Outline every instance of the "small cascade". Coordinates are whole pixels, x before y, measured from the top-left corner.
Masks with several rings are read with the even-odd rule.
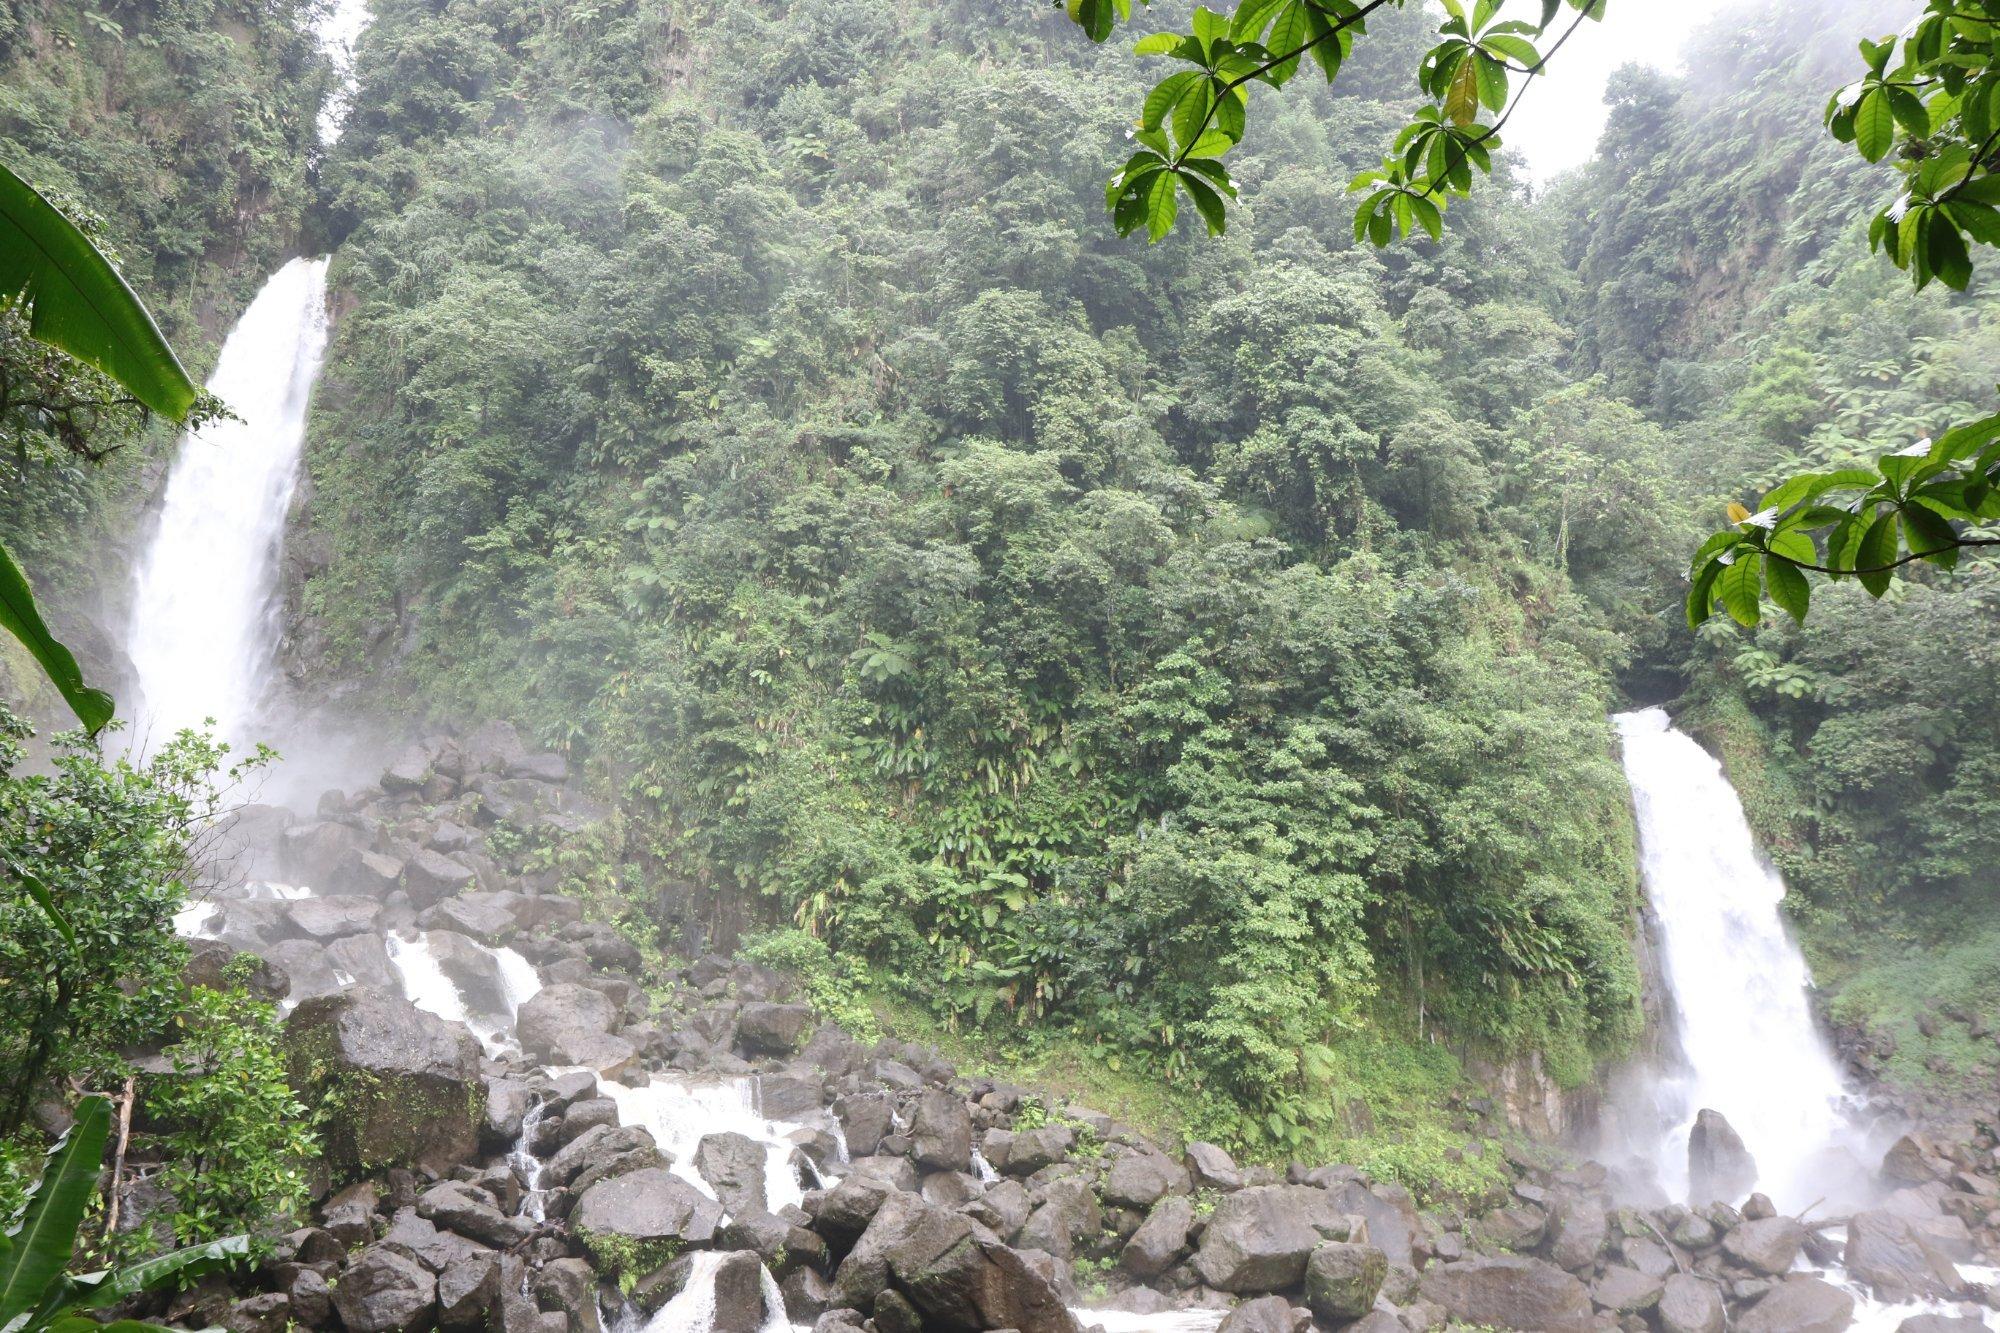
[[[724,1260],[729,1257],[724,1251],[695,1251],[690,1257],[689,1273],[683,1289],[638,1327],[638,1333],[710,1333],[715,1324],[717,1300],[716,1288],[718,1272]],[[783,1293],[766,1267],[761,1270],[765,1320],[758,1333],[791,1333],[792,1325],[785,1319]]]
[[[519,1139],[509,1155],[509,1161],[524,1188],[520,1214],[538,1223],[546,1220],[546,1198],[540,1184],[545,1169],[542,1159],[533,1152],[534,1139],[538,1129],[549,1114],[551,1103],[538,1098],[526,1113]]]
[[[766,1203],[771,1212],[802,1202],[806,1186],[793,1162],[800,1149],[794,1136],[813,1128],[804,1124],[766,1119],[757,1110],[756,1081],[750,1077],[719,1082],[686,1082],[659,1077],[649,1084],[632,1088],[607,1079],[599,1079],[599,1092],[615,1100],[621,1125],[642,1125],[671,1160],[671,1170],[713,1199],[715,1193],[694,1167],[696,1151],[705,1135],[736,1132],[759,1142],[765,1150]],[[821,1177],[814,1187],[828,1182]],[[809,1167],[817,1177],[818,1167]]]
[[[494,949],[474,943],[473,947],[491,961],[501,1002],[497,1009],[485,1009],[467,1001],[464,991],[443,968],[425,932],[396,930],[383,936],[390,963],[399,976],[405,996],[415,1006],[448,1021],[464,1023],[491,1057],[519,1054],[515,1028],[520,1006],[540,990],[540,979],[531,964],[511,948]]]

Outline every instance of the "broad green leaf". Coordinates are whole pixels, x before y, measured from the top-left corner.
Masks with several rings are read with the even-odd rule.
[[[1730,567],[1712,558],[1707,564],[1701,567],[1693,580],[1685,605],[1687,623],[1690,629],[1696,629],[1708,619],[1711,610],[1715,585],[1721,573]]]
[[[1772,599],[1778,606],[1792,615],[1795,621],[1803,623],[1809,610],[1811,591],[1810,581],[1795,567],[1780,560],[1767,560],[1765,570],[1766,583]]]
[[[1480,102],[1478,63],[1471,59],[1462,59],[1452,77],[1443,104],[1444,114],[1452,123],[1462,126],[1472,124],[1477,114]]]
[[[1881,597],[1894,577],[1889,568],[1897,558],[1898,542],[1895,510],[1885,510],[1876,517],[1865,533],[1855,553],[1855,568],[1859,579],[1872,596]]]
[[[27,581],[4,546],[0,544],[0,627],[21,641],[88,732],[95,735],[111,720],[116,705],[107,692],[85,685],[80,667],[71,651],[51,634],[42,618]]]
[[[1183,40],[1180,34],[1172,33],[1157,33],[1140,39],[1134,46],[1134,53],[1141,56],[1171,53]]]
[[[1901,512],[1911,553],[1925,556],[1948,570],[1956,566],[1958,555],[1957,535],[1951,525],[1941,516],[1921,505],[1910,505]]]
[[[1200,71],[1183,70],[1165,78],[1149,93],[1142,107],[1141,128],[1148,131],[1158,130],[1173,107],[1193,88],[1208,77]]]
[[[182,1248],[115,1271],[102,1283],[96,1286],[77,1307],[83,1309],[103,1309],[129,1296],[154,1288],[168,1278],[180,1275],[194,1276],[249,1257],[251,1250],[248,1235],[234,1235],[203,1244]]]
[[[1183,175],[1180,182],[1201,214],[1211,235],[1223,235],[1226,229],[1227,219],[1226,207],[1218,194],[1204,182],[1191,175]]]
[[[1864,94],[1854,110],[1855,143],[1864,158],[1872,163],[1881,161],[1887,154],[1894,141],[1895,119],[1889,100],[1878,87]]]
[[[1178,193],[1174,176],[1167,172],[1161,172],[1152,179],[1146,198],[1145,217],[1150,243],[1156,243],[1171,231],[1178,213]]]
[[[1747,627],[1754,627],[1761,617],[1760,594],[1761,575],[1764,559],[1761,554],[1745,550],[1738,552],[1735,561],[1725,568],[1717,580],[1717,591],[1724,607],[1735,620]]]
[[[110,1101],[98,1095],[81,1099],[72,1126],[48,1152],[41,1179],[12,1234],[13,1245],[0,1264],[0,1328],[37,1305],[47,1287],[62,1276],[73,1255],[77,1233],[96,1186],[110,1119]]]
[[[1786,560],[1808,565],[1817,563],[1817,552],[1810,537],[1802,531],[1790,530],[1771,534],[1765,548],[1773,554]]]
[[[6,166],[0,165],[0,293],[10,300],[18,296],[27,303],[30,334],[111,377],[148,408],[176,422],[184,421],[196,401],[198,391],[142,302],[104,256],[70,220]]]

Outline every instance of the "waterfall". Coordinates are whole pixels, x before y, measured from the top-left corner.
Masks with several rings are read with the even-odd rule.
[[[1686,1198],[1688,1186],[1687,1136],[1698,1111],[1708,1107],[1726,1116],[1758,1166],[1758,1186],[1783,1210],[1798,1210],[1826,1196],[1859,1163],[1832,1161],[1860,1143],[1849,1090],[1809,1008],[1810,972],[1781,915],[1784,882],[1758,852],[1736,793],[1713,758],[1688,736],[1672,728],[1664,711],[1649,709],[1616,718],[1636,813],[1644,887],[1659,927],[1663,970],[1671,996],[1684,1068],[1661,1078],[1655,1091],[1664,1132],[1657,1145],[1658,1178],[1674,1198]]]
[[[756,1079],[744,1078],[715,1082],[689,1082],[657,1076],[649,1084],[633,1087],[600,1077],[599,1093],[614,1100],[621,1125],[642,1125],[670,1160],[670,1170],[713,1199],[714,1191],[694,1167],[701,1139],[710,1134],[736,1131],[758,1142],[765,1154],[764,1179],[768,1212],[803,1202],[804,1188],[794,1156],[803,1157],[794,1136],[809,1127],[797,1123],[764,1118],[757,1109]]]
[[[279,562],[285,518],[295,488],[309,397],[328,341],[324,297],[327,260],[299,258],[288,262],[267,282],[229,335],[208,386],[240,419],[217,421],[186,436],[169,476],[154,534],[138,567],[126,643],[141,685],[140,739],[161,739],[212,717],[222,739],[246,742],[268,693],[275,652]]]

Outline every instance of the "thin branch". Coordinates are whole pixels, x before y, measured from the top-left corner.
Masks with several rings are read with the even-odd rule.
[[[1922,552],[1913,552],[1887,564],[1873,567],[1845,569],[1804,562],[1772,551],[1762,551],[1767,558],[1781,561],[1797,568],[1834,575],[1853,576],[1889,572],[1904,565],[1930,558],[1948,551],[1967,548],[2000,546],[2000,538],[1960,538],[1949,545]]]

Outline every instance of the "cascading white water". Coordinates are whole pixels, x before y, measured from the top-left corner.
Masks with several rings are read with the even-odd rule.
[[[539,973],[515,949],[475,946],[490,958],[499,984],[499,1008],[470,1005],[462,990],[441,965],[424,932],[388,932],[383,938],[389,961],[399,977],[406,998],[417,1007],[448,1021],[465,1023],[491,1057],[520,1052],[515,1031],[520,1006],[540,991]]]
[[[687,1279],[681,1290],[644,1323],[641,1333],[709,1333],[715,1326],[717,1273],[728,1253],[710,1250],[692,1253]],[[790,1333],[794,1327],[786,1319],[782,1292],[767,1268],[762,1273],[765,1319],[758,1333]]]
[[[1712,1108],[1727,1117],[1756,1161],[1759,1187],[1782,1209],[1798,1210],[1833,1193],[1829,1155],[1859,1145],[1861,1135],[1849,1114],[1851,1095],[1808,1006],[1809,971],[1781,916],[1784,882],[1759,854],[1739,801],[1716,759],[1671,725],[1663,710],[1649,709],[1616,718],[1636,811],[1644,885],[1660,929],[1664,973],[1674,1006],[1685,1069],[1658,1084],[1661,1114],[1671,1127],[1658,1144],[1660,1181],[1676,1199],[1687,1195],[1687,1136],[1699,1109]]]
[[[661,1077],[644,1086],[630,1087],[601,1077],[598,1090],[616,1103],[620,1124],[643,1126],[671,1161],[670,1170],[712,1198],[715,1193],[694,1167],[700,1140],[709,1134],[736,1132],[755,1140],[764,1148],[766,1201],[769,1212],[802,1202],[805,1188],[792,1162],[800,1147],[794,1137],[809,1126],[765,1118],[758,1112],[755,1079],[745,1078],[719,1082],[687,1082]]]
[[[274,659],[277,580],[285,517],[295,488],[309,399],[326,347],[325,259],[293,259],[268,281],[229,335],[208,386],[241,420],[215,422],[186,437],[170,473],[156,529],[137,570],[126,647],[138,674],[143,703],[137,735],[142,744],[213,717],[222,739],[245,742],[265,700]]]

